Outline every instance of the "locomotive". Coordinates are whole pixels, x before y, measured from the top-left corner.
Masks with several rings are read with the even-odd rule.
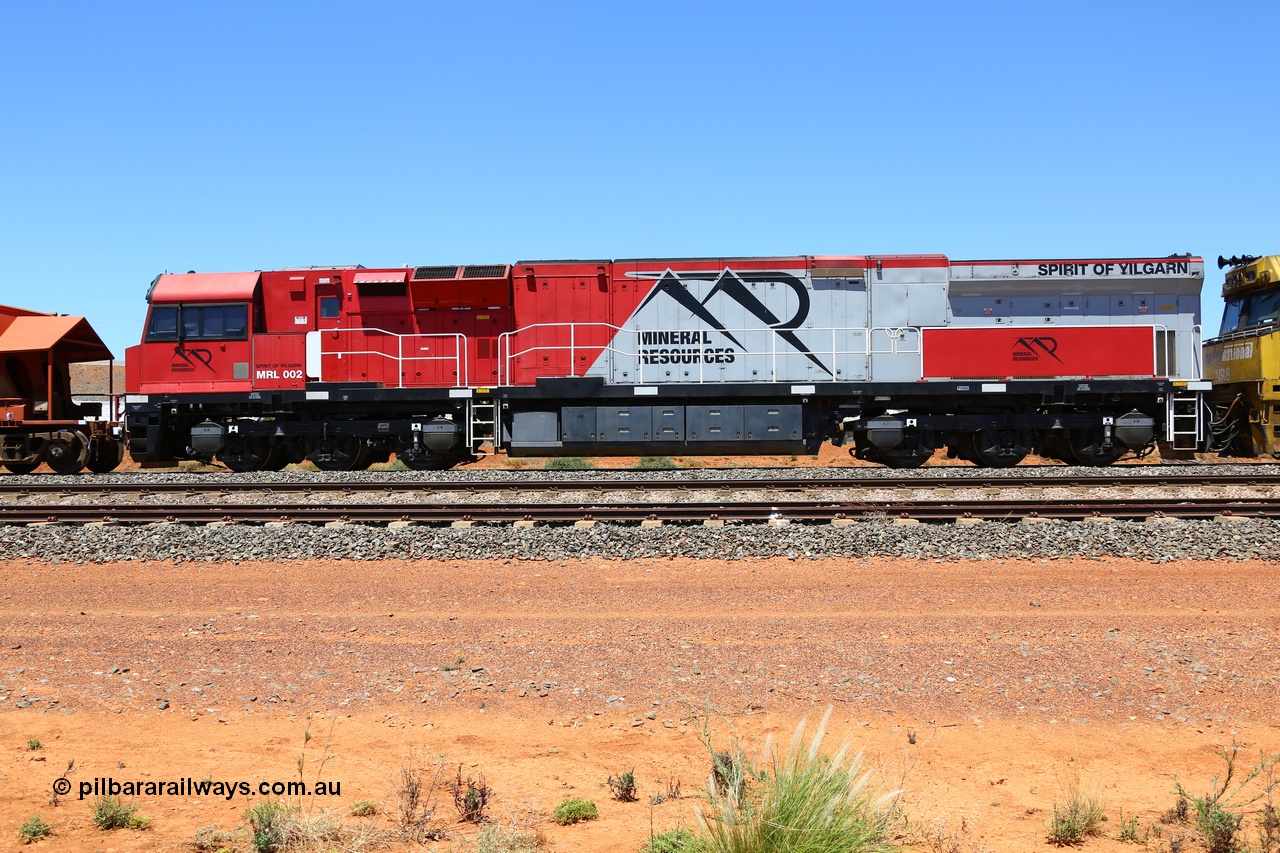
[[[126,350],[126,425],[131,455],[143,465],[216,458],[233,471],[276,470],[307,458],[323,470],[357,470],[394,455],[412,469],[441,469],[472,459],[485,444],[514,456],[758,454],[815,454],[825,441],[848,446],[857,457],[895,467],[920,466],[938,449],[981,466],[1012,467],[1032,452],[1074,464],[1107,465],[1129,452],[1197,450],[1207,434],[1200,355],[1200,296],[1205,262],[1190,255],[1122,259],[952,260],[942,255],[802,255],[783,257],[522,261],[512,264],[378,268],[327,266],[252,272],[163,274],[151,283],[142,342]]]
[[[112,471],[122,460],[124,445],[122,431],[103,408],[113,404],[76,403],[71,396],[69,365],[79,363],[113,359],[110,351],[83,317],[43,313],[0,305],[0,356],[5,364],[0,372],[0,461],[11,473],[29,474],[44,462],[56,473],[75,474],[87,467],[98,474]]]
[[[1215,412],[1210,420],[1210,449],[1223,455],[1280,457],[1280,286],[1280,255],[1262,257],[1245,255],[1218,259],[1219,268],[1229,267],[1222,290],[1225,307],[1219,334],[1204,344],[1205,372],[1214,385],[1209,398]]]

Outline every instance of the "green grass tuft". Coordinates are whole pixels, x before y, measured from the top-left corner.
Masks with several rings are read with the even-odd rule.
[[[244,818],[249,823],[252,836],[251,840],[252,848],[257,853],[278,853],[288,836],[288,825],[294,809],[280,801],[270,801],[260,803],[245,811]]]
[[[687,829],[675,829],[654,836],[640,849],[639,853],[706,853],[709,849],[705,841],[699,838]]]
[[[1047,841],[1058,846],[1078,845],[1088,837],[1101,834],[1101,824],[1106,820],[1101,800],[1095,796],[1082,792],[1077,781],[1073,781],[1067,786],[1064,802],[1054,804],[1053,816],[1047,825]]]
[[[105,831],[120,828],[146,829],[150,822],[136,814],[138,807],[137,803],[133,801],[124,801],[116,796],[106,796],[97,798],[93,803],[92,808],[93,822],[98,828]]]
[[[635,467],[641,470],[666,470],[678,468],[676,464],[670,457],[664,456],[645,456],[639,458]]]
[[[536,853],[541,849],[544,839],[536,830],[508,827],[494,823],[485,823],[475,838],[473,850],[477,853]]]
[[[569,798],[560,803],[553,812],[552,819],[558,824],[563,826],[589,820],[596,820],[599,816],[597,807],[594,802],[581,798]]]
[[[787,851],[791,853],[856,853],[890,848],[889,827],[896,793],[877,796],[869,789],[870,772],[865,770],[861,754],[850,754],[847,743],[831,755],[821,754],[821,744],[831,712],[829,708],[813,738],[805,742],[805,723],[801,723],[786,751],[767,743],[763,761],[756,763],[736,749],[727,759],[713,751],[715,767],[730,778],[712,783],[707,794],[708,804],[698,815],[700,831],[707,853],[756,853],[760,851]]]
[[[359,800],[353,804],[350,812],[353,816],[362,817],[372,816],[378,814],[379,810],[378,805],[375,801],[369,800]]]
[[[555,457],[547,461],[543,467],[546,470],[585,470],[595,468],[592,464],[580,457]]]
[[[40,815],[36,815],[31,818],[22,824],[19,830],[19,835],[23,844],[31,844],[44,838],[52,832],[52,826],[41,819]]]

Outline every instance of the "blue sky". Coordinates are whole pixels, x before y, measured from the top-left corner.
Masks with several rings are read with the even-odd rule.
[[[329,263],[377,265],[510,262],[523,258],[938,252],[958,258],[1145,256],[1190,251],[1210,260],[1203,300],[1205,325],[1215,330],[1220,314],[1218,254],[1280,252],[1277,147],[1272,119],[1280,75],[1265,37],[1280,25],[1278,3],[524,3],[37,3],[0,0],[0,189],[0,255],[7,273],[0,303],[87,316],[118,356],[140,337],[147,284],[162,271],[228,271]]]

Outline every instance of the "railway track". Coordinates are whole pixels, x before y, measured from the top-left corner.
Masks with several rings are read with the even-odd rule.
[[[246,504],[194,502],[61,505],[41,504],[0,507],[0,523],[18,525],[49,524],[142,524],[165,523],[206,524],[402,524],[547,523],[724,523],[852,523],[859,520],[891,518],[919,522],[995,521],[1184,518],[1280,518],[1280,497],[1236,498],[1203,497],[1192,499],[1175,498],[1040,500],[993,500],[978,502],[915,500],[867,503],[851,501],[630,502],[623,504],[558,503],[514,504],[412,502],[319,504],[304,502],[269,502]]]
[[[1004,489],[1172,487],[1280,487],[1280,466],[1258,465],[1258,472],[1224,474],[1202,471],[1156,469],[1149,473],[1074,473],[1060,474],[946,475],[924,474],[896,476],[754,477],[678,478],[673,477],[611,476],[555,479],[514,476],[498,478],[452,479],[388,479],[374,480],[324,479],[307,476],[266,482],[251,479],[203,478],[157,480],[145,475],[38,482],[43,478],[0,478],[0,498],[19,499],[32,496],[257,494],[278,495],[347,493],[352,494],[406,495],[441,492],[544,492],[696,490],[706,491],[847,489]]]

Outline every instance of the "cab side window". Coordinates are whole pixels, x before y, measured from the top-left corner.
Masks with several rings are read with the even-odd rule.
[[[1227,302],[1225,306],[1219,334],[1224,335],[1236,331],[1239,326],[1241,316],[1242,300],[1238,299],[1236,300]]]
[[[152,307],[146,341],[201,340],[247,340],[248,306],[244,304],[228,305],[189,305]]]
[[[177,340],[178,318],[178,308],[174,306],[161,306],[152,308],[146,339],[148,341],[168,341]]]

